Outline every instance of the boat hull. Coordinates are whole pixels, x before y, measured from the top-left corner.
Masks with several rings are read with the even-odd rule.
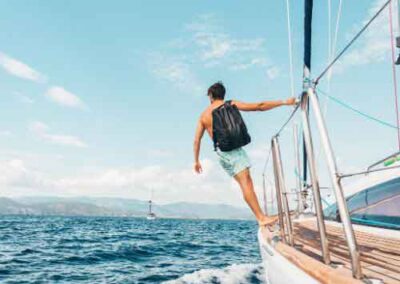
[[[272,284],[303,284],[301,283],[308,284],[320,283],[302,270],[293,264],[279,253],[266,241],[261,232],[259,229],[258,235],[258,239],[260,247],[260,252],[262,257],[263,263],[266,273],[267,283]]]

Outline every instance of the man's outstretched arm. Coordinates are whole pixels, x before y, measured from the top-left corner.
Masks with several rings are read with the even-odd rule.
[[[288,106],[297,104],[296,103],[296,99],[294,97],[286,100],[265,101],[256,103],[248,103],[237,101],[232,101],[233,104],[236,105],[239,110],[244,111],[265,111],[270,110],[277,107],[288,105]]]
[[[194,142],[194,159],[195,163],[194,165],[194,169],[197,173],[201,173],[202,172],[202,168],[199,159],[201,143],[201,140],[203,136],[205,129],[205,128],[201,120],[202,119],[199,119],[195,135]]]

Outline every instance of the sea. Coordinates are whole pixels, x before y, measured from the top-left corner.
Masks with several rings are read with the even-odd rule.
[[[143,218],[113,217],[70,217],[48,216],[0,216],[0,283],[166,283],[170,284],[193,283],[262,283],[265,278],[258,247],[257,237],[257,225],[255,221],[160,219],[150,221]]]

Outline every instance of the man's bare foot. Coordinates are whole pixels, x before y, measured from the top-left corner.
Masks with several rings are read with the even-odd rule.
[[[277,215],[273,216],[268,216],[264,215],[263,217],[257,220],[260,227],[261,226],[272,226],[278,221],[278,217]]]

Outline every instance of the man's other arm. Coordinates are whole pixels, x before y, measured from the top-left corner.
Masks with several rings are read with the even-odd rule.
[[[194,162],[195,160],[194,168],[195,172],[200,173],[202,172],[202,168],[199,159],[201,143],[201,140],[203,136],[205,129],[205,128],[200,118],[198,122],[194,140]]]
[[[248,103],[237,101],[232,101],[233,104],[236,105],[239,110],[244,111],[265,111],[270,110],[277,107],[288,105],[288,106],[297,104],[296,103],[296,99],[294,97],[286,100],[263,101],[262,102],[254,103]]]

